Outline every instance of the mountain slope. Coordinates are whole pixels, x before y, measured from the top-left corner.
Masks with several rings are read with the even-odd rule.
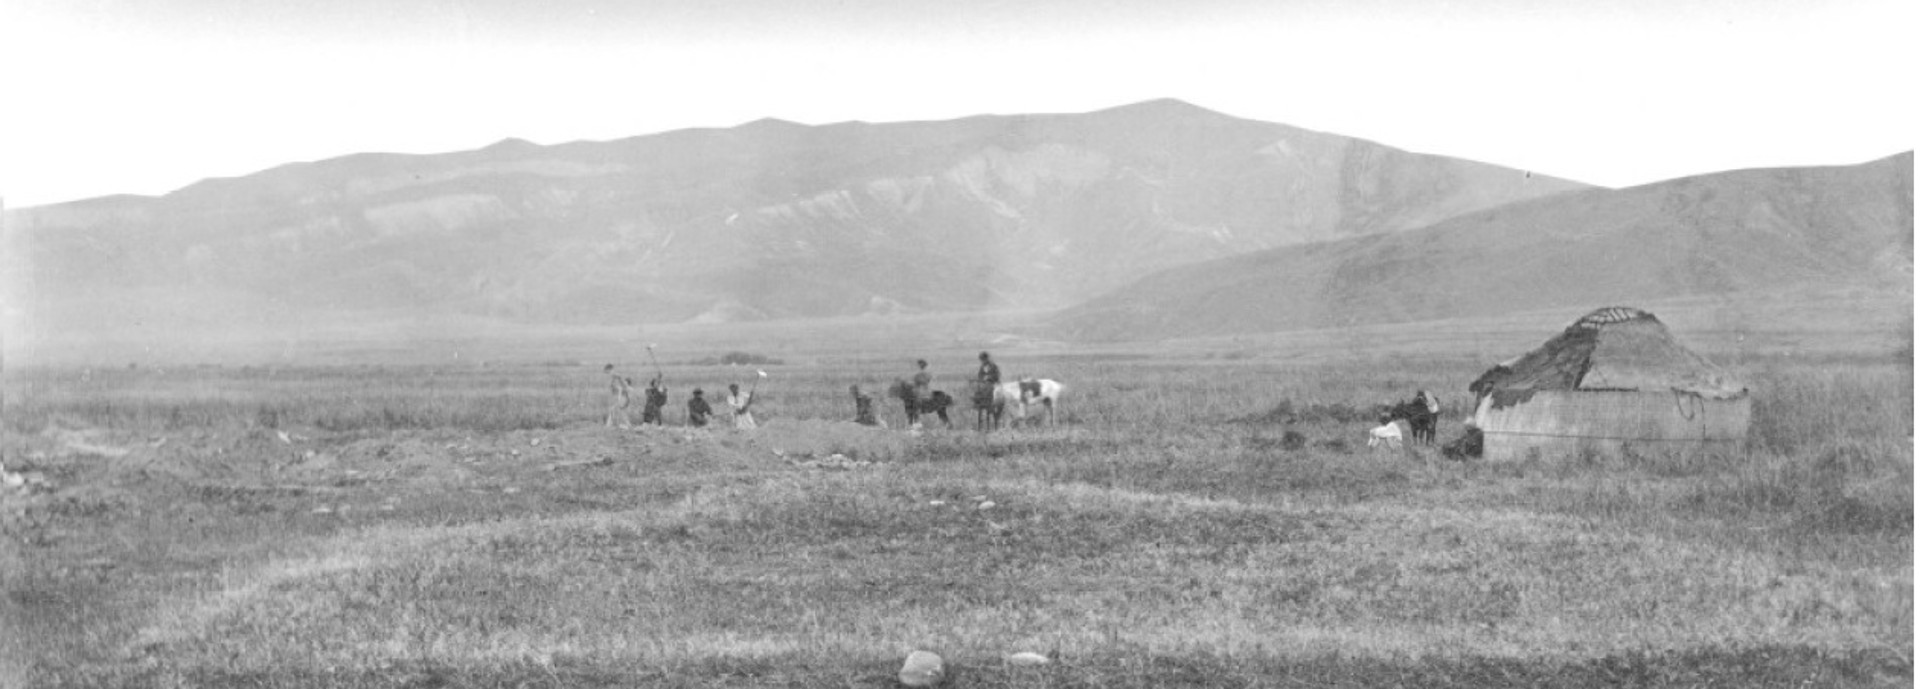
[[[1400,231],[1482,208],[1577,189],[1585,185],[1463,160],[1414,154],[1354,139],[1226,116],[1176,101],[1155,101],[1086,114],[971,117],[952,121],[808,126],[767,119],[728,129],[685,130],[619,140],[542,146],[512,139],[478,150],[436,155],[358,154],[197,183],[160,198],[116,197],[10,211],[9,302],[38,323],[76,332],[147,319],[216,329],[224,322],[464,315],[522,322],[639,323],[1065,306],[1163,268],[1302,242]]]
[[[1619,190],[1594,189],[1516,203],[1460,216],[1424,229],[1264,251],[1168,270],[1060,313],[1057,336],[1080,339],[1148,339],[1264,332],[1489,315],[1550,307],[1584,308],[1690,295],[1735,295],[1794,287],[1840,287],[1911,291],[1913,254],[1913,156],[1910,152],[1858,166],[1745,170],[1691,177]]]

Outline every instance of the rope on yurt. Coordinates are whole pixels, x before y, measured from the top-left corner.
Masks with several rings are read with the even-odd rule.
[[[1691,443],[1714,442],[1737,442],[1743,439],[1735,438],[1672,438],[1612,436],[1512,431],[1490,431],[1482,430],[1483,435],[1494,436],[1513,436],[1570,439],[1610,440],[1642,442],[1668,442]]]
[[[1673,392],[1676,410],[1686,421],[1693,421],[1698,414],[1705,411],[1704,404],[1699,395],[1676,389]],[[1685,404],[1682,399],[1690,398],[1691,404]]]

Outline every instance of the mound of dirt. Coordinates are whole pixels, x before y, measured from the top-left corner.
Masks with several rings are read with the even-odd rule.
[[[1326,421],[1342,423],[1373,422],[1379,414],[1380,410],[1357,407],[1344,403],[1310,403],[1296,407],[1291,399],[1285,399],[1268,410],[1230,419],[1229,423],[1246,424],[1291,424]]]
[[[6,442],[9,474],[18,475],[17,486],[2,488],[7,508],[22,513],[31,510],[45,517],[112,512],[141,503],[164,504],[183,495],[222,503],[255,501],[262,495],[325,496],[328,505],[355,501],[406,501],[405,496],[525,485],[598,471],[662,473],[729,471],[844,469],[867,467],[905,457],[916,436],[842,421],[772,419],[753,431],[649,426],[620,430],[585,424],[566,428],[483,433],[451,429],[348,432],[258,427],[239,429],[183,429],[155,435],[58,423],[32,434],[13,434]]]

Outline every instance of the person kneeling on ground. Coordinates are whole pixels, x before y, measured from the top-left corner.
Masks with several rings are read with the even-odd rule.
[[[855,423],[870,426],[881,426],[880,422],[874,415],[871,397],[862,393],[858,385],[854,385],[850,387],[850,392],[853,396],[856,408],[856,414]]]
[[[694,427],[705,427],[713,410],[704,398],[702,389],[696,388],[692,392],[692,397],[688,403],[688,425]]]

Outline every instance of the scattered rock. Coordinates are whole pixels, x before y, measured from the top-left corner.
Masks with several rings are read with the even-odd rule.
[[[939,500],[935,499],[937,500],[932,500],[928,503],[932,506],[943,506],[947,504],[945,500]]]
[[[1019,666],[1034,666],[1047,664],[1051,661],[1047,656],[1032,652],[1020,652],[1009,655],[1006,660],[1009,664]]]
[[[312,510],[311,513],[318,515],[325,515],[330,514],[334,511],[329,507],[323,505]]]
[[[978,509],[983,510],[991,509],[997,505],[997,503],[990,501],[985,501],[980,503],[977,507]]]
[[[130,453],[130,449],[104,445],[100,445],[78,440],[68,440],[65,444],[66,448],[74,452],[82,454],[89,454],[111,459],[125,457]]]
[[[853,459],[842,454],[836,453],[822,459],[813,459],[811,454],[792,456],[781,453],[776,453],[784,460],[797,467],[819,469],[842,470],[861,468],[871,466],[873,462],[862,461]],[[796,457],[806,457],[809,459],[800,459]]]
[[[899,681],[904,685],[910,687],[931,687],[940,683],[944,678],[943,661],[939,656],[930,652],[915,650],[908,655],[898,675]]]

